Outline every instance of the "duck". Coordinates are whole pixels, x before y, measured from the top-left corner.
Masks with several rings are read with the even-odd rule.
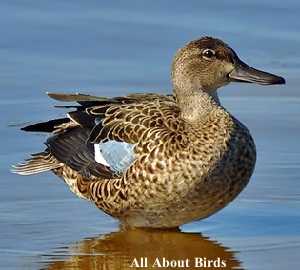
[[[232,82],[255,83],[261,85],[277,85],[286,83],[284,78],[249,66],[240,59],[234,50],[221,40],[213,37],[202,37],[188,43],[176,52],[171,67],[172,94],[144,93],[134,93],[126,96],[104,97],[78,93],[47,93],[49,97],[64,103],[58,106],[68,111],[64,117],[26,126],[20,129],[29,132],[45,132],[50,134],[45,143],[45,150],[33,154],[24,162],[13,166],[13,172],[22,175],[30,175],[50,171],[62,179],[74,194],[95,204],[100,210],[117,219],[124,228],[176,228],[184,224],[209,217],[233,201],[247,185],[254,170],[256,159],[256,147],[248,128],[222,106],[217,93],[218,89]]]

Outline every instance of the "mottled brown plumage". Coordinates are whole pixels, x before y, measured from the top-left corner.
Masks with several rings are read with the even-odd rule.
[[[176,227],[193,220],[207,217],[225,206],[236,197],[247,184],[254,169],[256,154],[254,142],[247,128],[236,119],[220,105],[216,89],[233,81],[244,81],[265,84],[280,84],[285,82],[283,78],[251,68],[242,62],[228,45],[217,39],[206,37],[189,43],[176,54],[172,68],[172,80],[175,95],[143,94],[133,94],[125,97],[107,98],[78,94],[69,95],[49,93],[50,98],[67,102],[77,102],[78,105],[66,106],[75,110],[69,113],[69,118],[58,119],[25,127],[25,131],[44,131],[53,133],[46,143],[47,147],[45,152],[33,157],[15,168],[16,173],[27,174],[50,170],[62,178],[70,187],[71,191],[80,197],[92,201],[102,210],[114,217],[119,218],[125,226],[140,227]],[[128,168],[122,172],[114,171],[111,167],[95,162],[93,144],[103,143],[108,141],[123,142],[134,145],[134,159]]]

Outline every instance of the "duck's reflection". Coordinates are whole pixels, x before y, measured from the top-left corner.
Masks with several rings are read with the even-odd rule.
[[[86,239],[76,243],[67,248],[64,253],[71,256],[54,256],[48,257],[48,262],[46,268],[51,270],[60,269],[78,269],[85,270],[90,269],[94,270],[121,269],[241,269],[239,261],[234,256],[234,252],[216,242],[209,239],[197,233],[185,233],[178,231],[160,231],[131,230],[112,233],[91,239]]]

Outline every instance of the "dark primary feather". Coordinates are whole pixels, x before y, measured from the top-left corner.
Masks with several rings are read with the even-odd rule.
[[[68,118],[63,118],[59,119],[56,119],[45,122],[35,124],[26,126],[20,129],[24,131],[35,132],[46,132],[50,133],[54,131],[55,130],[57,126],[68,123],[71,120]]]
[[[58,134],[51,137],[47,140],[46,144],[50,152],[56,159],[65,164],[82,175],[88,177],[93,176],[109,178],[113,177],[113,172],[107,167],[102,164],[98,163],[94,160],[94,145],[88,142],[89,130],[78,127],[70,130],[64,133]]]
[[[69,118],[82,127],[85,128],[90,129],[88,130],[92,129],[95,124],[95,118],[90,116],[86,112],[78,110],[78,111],[69,112],[68,114]]]

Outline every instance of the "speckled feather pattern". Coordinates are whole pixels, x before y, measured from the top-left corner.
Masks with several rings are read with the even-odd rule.
[[[92,201],[101,209],[107,213],[122,220],[124,224],[130,226],[175,227],[192,220],[206,217],[219,210],[236,197],[247,183],[252,173],[255,162],[255,147],[252,139],[248,131],[244,126],[221,107],[214,103],[209,96],[204,96],[212,105],[212,109],[204,118],[193,124],[185,121],[179,117],[180,111],[173,98],[157,95],[151,95],[151,100],[142,97],[129,104],[97,106],[86,109],[88,113],[97,116],[104,116],[103,127],[93,141],[112,140],[122,141],[134,144],[135,160],[131,166],[121,176],[108,179],[100,179],[96,177],[85,178],[67,166],[54,171],[64,178],[73,192]]]

